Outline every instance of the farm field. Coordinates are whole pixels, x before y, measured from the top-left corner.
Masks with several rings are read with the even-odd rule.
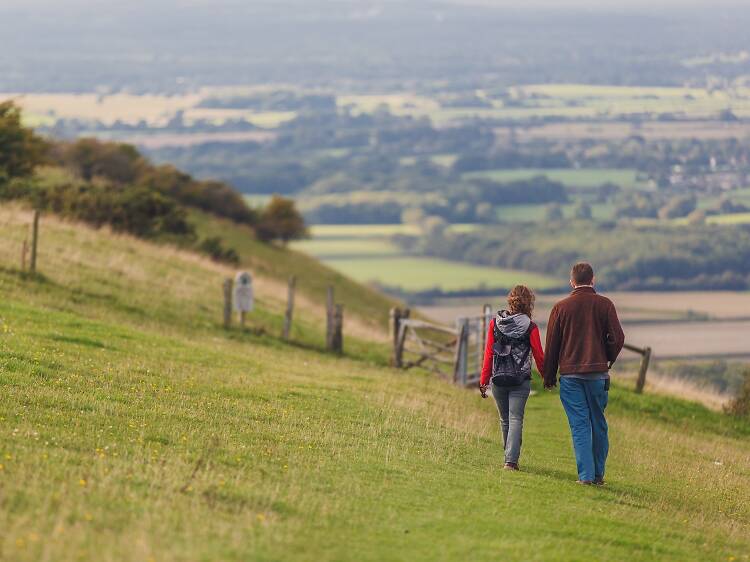
[[[476,92],[478,96],[491,103],[491,107],[445,107],[434,97],[409,93],[373,95],[348,95],[339,98],[339,106],[349,107],[360,113],[372,113],[379,107],[388,107],[393,114],[420,117],[427,116],[439,125],[475,118],[519,120],[537,117],[557,117],[575,119],[610,119],[635,114],[653,114],[674,113],[683,117],[704,119],[715,117],[723,110],[729,108],[737,115],[743,116],[750,115],[750,89],[738,88],[729,93],[722,91],[710,91],[702,88],[593,86],[581,84],[546,84],[513,87],[509,89],[511,103],[487,96],[483,91]]]
[[[396,115],[428,116],[438,125],[447,125],[469,119],[525,120],[537,117],[557,117],[573,119],[615,119],[626,115],[674,113],[684,118],[703,119],[715,118],[721,110],[730,109],[738,116],[750,116],[750,89],[737,87],[730,92],[693,88],[655,88],[599,86],[568,84],[544,84],[509,88],[509,99],[493,98],[481,90],[475,94],[491,103],[491,107],[443,107],[438,96],[410,92],[371,94],[344,94],[336,96],[338,107],[369,115],[384,106]],[[296,117],[295,111],[274,111],[258,112],[240,109],[212,108],[199,107],[202,100],[217,96],[229,96],[271,91],[273,86],[262,87],[204,88],[197,92],[183,95],[89,94],[21,94],[13,92],[0,93],[0,99],[16,99],[25,110],[29,124],[49,123],[56,118],[91,120],[111,124],[117,121],[133,124],[143,121],[152,126],[163,126],[180,111],[186,123],[204,120],[218,124],[231,119],[241,119],[265,129],[272,129]],[[605,137],[633,134],[630,125],[614,123],[563,123],[518,129],[519,139],[545,136],[551,138],[581,134]],[[715,122],[698,126],[688,123],[645,123],[638,129],[645,136],[696,134],[719,138],[726,137],[729,131],[748,130],[745,124]]]
[[[350,239],[316,239],[295,242],[293,246],[295,250],[314,256],[319,259],[326,260],[348,256],[353,257],[376,257],[397,256],[401,254],[401,250],[394,244],[385,239],[354,238]]]
[[[506,222],[541,222],[544,220],[547,206],[543,204],[534,205],[532,204],[526,204],[522,205],[510,205],[496,208],[496,212],[499,219]],[[605,220],[612,219],[614,211],[614,206],[612,203],[590,204],[593,218],[599,220]],[[573,218],[573,212],[576,206],[574,203],[560,205],[564,216],[567,220]]]
[[[559,285],[560,281],[551,277],[535,273],[498,268],[478,266],[462,263],[430,258],[406,256],[387,258],[355,258],[329,259],[325,263],[353,279],[365,283],[373,282],[392,287],[399,287],[407,291],[421,291],[433,289],[440,289],[444,291],[455,291],[476,289],[482,286],[491,287],[510,287],[516,284],[525,283],[541,288],[551,288]]]
[[[534,283],[537,287],[546,288],[558,286],[560,281],[544,275],[423,257],[406,255],[401,249],[390,241],[390,237],[396,234],[415,234],[419,232],[417,227],[412,225],[313,225],[311,229],[311,239],[292,243],[292,248],[320,259],[328,266],[357,281],[364,283],[375,283],[391,287],[398,287],[406,291],[422,291],[436,289],[447,291],[459,291],[475,289],[481,286],[492,287],[507,287],[523,282]],[[482,226],[467,224],[457,224],[450,227],[458,232],[469,232]]]
[[[296,112],[260,112],[238,109],[210,109],[197,107],[202,100],[212,95],[213,89],[204,89],[200,93],[170,96],[154,94],[145,95],[125,94],[120,93],[104,95],[90,93],[84,94],[63,93],[51,94],[0,92],[0,100],[13,99],[22,107],[28,115],[30,125],[45,123],[51,124],[50,120],[61,118],[97,121],[107,124],[112,124],[117,121],[135,125],[142,121],[151,126],[165,126],[178,112],[182,112],[183,119],[189,124],[199,120],[205,120],[218,124],[231,119],[242,119],[259,127],[269,129],[275,128],[296,116]]]
[[[557,394],[538,391],[527,406],[522,473],[502,472],[496,410],[491,402],[423,373],[390,371],[380,344],[347,336],[344,358],[320,352],[322,320],[315,308],[302,310],[291,346],[276,339],[284,303],[274,298],[276,279],[261,274],[260,308],[250,316],[254,330],[222,330],[219,325],[221,295],[216,283],[232,271],[195,255],[45,217],[38,279],[25,278],[14,266],[26,214],[4,208],[0,212],[0,287],[0,409],[1,558],[18,562],[45,560],[277,560],[281,561],[463,559],[495,561],[499,551],[509,560],[526,560],[531,550],[539,560],[595,559],[605,561],[750,561],[750,478],[745,468],[750,449],[748,424],[685,401],[653,395],[636,396],[625,382],[613,386],[608,409],[612,440],[606,488],[577,486],[567,425]],[[507,520],[503,533],[476,521]],[[552,512],[555,524],[542,524]],[[360,299],[370,293],[359,286]]]
[[[648,140],[685,139],[695,138],[703,140],[715,140],[731,138],[744,138],[750,135],[750,125],[746,122],[727,122],[702,120],[682,122],[646,122],[635,124],[629,122],[596,120],[561,123],[551,123],[521,127],[498,127],[493,130],[500,139],[508,139],[512,136],[517,142],[529,142],[537,140],[579,140],[583,139],[604,140],[622,140],[634,136],[641,136]]]
[[[614,292],[605,294],[615,302],[626,333],[627,341],[635,345],[653,347],[655,359],[684,358],[742,358],[750,361],[750,349],[747,344],[746,334],[750,333],[750,292],[717,292],[677,292],[669,293],[647,292]],[[500,295],[493,295],[483,299],[446,299],[434,305],[419,307],[424,314],[442,322],[452,322],[457,316],[478,314],[484,301],[491,303],[495,309],[504,306]],[[564,295],[538,295],[535,311],[535,320],[544,331],[551,306]]]
[[[537,176],[545,176],[551,180],[560,182],[570,187],[589,188],[598,187],[605,183],[613,183],[625,189],[632,188],[644,189],[649,187],[646,183],[638,179],[636,171],[627,169],[512,169],[510,170],[491,170],[465,173],[464,177],[468,179],[477,178],[484,178],[500,182],[508,182],[527,179]]]
[[[707,222],[710,224],[729,225],[734,224],[746,224],[750,223],[750,213],[736,213],[724,215],[714,216],[707,217]]]

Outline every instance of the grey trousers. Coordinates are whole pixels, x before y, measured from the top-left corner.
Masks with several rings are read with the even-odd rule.
[[[491,391],[496,403],[500,419],[500,425],[505,453],[505,462],[518,464],[522,442],[523,419],[526,403],[530,394],[531,380],[526,380],[521,385],[509,387],[502,387],[492,384]]]

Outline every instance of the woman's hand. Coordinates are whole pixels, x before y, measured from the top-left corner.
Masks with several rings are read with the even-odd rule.
[[[489,385],[484,385],[480,384],[479,387],[482,398],[487,398],[487,391],[489,387]]]

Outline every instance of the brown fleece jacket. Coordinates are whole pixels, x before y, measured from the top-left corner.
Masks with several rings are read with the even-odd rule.
[[[551,311],[547,328],[545,352],[544,377],[545,385],[550,386],[556,384],[558,367],[561,375],[574,374],[600,373],[608,371],[618,356],[624,344],[624,335],[613,303],[607,298],[596,293],[593,287],[576,287],[569,296],[556,304]]]

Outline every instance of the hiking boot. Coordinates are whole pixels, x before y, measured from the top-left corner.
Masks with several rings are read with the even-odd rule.
[[[585,480],[577,480],[576,483],[580,485],[584,485],[589,486],[594,484],[594,482],[593,481]]]
[[[603,478],[598,478],[593,481],[593,483],[594,485],[599,486],[604,486],[605,484],[605,482]]]
[[[519,467],[517,463],[506,462],[504,466],[505,471],[506,470],[519,471]]]

